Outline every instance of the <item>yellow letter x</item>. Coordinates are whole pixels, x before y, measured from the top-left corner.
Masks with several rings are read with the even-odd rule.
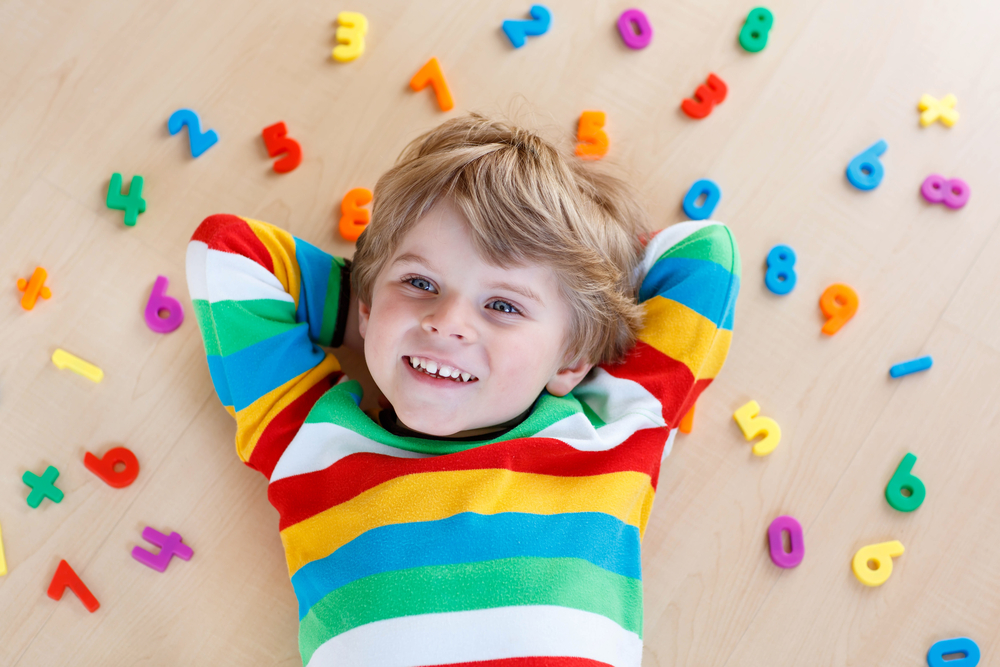
[[[958,120],[959,114],[954,108],[957,102],[957,100],[953,94],[949,94],[940,100],[938,100],[928,94],[924,94],[920,99],[918,105],[918,109],[922,112],[920,116],[920,122],[922,126],[926,126],[940,119],[946,126],[950,127]]]

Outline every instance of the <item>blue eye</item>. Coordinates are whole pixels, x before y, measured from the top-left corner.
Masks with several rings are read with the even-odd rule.
[[[425,288],[420,286],[415,283],[426,283],[429,287],[431,284],[429,281],[423,278],[418,276],[410,277],[404,279],[404,281],[423,291],[429,291]]]
[[[490,308],[506,314],[520,314],[520,311],[510,303],[502,300],[495,300],[490,304],[504,304],[510,310],[500,310],[496,308]]]

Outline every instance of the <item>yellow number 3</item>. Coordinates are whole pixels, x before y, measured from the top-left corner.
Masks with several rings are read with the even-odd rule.
[[[339,43],[332,51],[332,57],[339,62],[348,62],[354,60],[364,52],[364,37],[367,32],[367,20],[365,16],[356,12],[343,11],[339,13],[337,19],[339,26],[336,31],[336,37]]]
[[[762,434],[766,437],[751,448],[754,455],[761,456],[769,454],[779,444],[781,437],[781,430],[778,424],[772,419],[765,417],[757,417],[760,411],[760,407],[756,401],[752,400],[735,411],[733,416],[748,441]]]

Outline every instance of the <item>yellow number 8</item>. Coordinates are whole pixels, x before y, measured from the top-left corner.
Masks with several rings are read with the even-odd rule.
[[[339,13],[337,19],[339,26],[336,31],[336,37],[339,43],[332,51],[332,57],[339,62],[348,62],[354,60],[364,52],[364,37],[367,31],[368,24],[365,16],[356,12],[343,11]]]

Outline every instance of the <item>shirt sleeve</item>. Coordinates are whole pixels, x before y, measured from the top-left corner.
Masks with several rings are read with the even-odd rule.
[[[343,340],[350,297],[350,261],[330,255],[270,224],[231,215],[214,215],[205,219],[195,231],[187,249],[186,270],[193,307],[204,343],[211,376],[217,395],[237,423],[236,447],[239,458],[269,478],[279,458],[318,399],[344,376],[337,358],[320,346],[339,347]]]
[[[706,221],[679,223],[658,232],[648,241],[643,261],[637,272],[637,282],[640,286],[638,300],[643,305],[645,318],[637,343],[621,364],[602,364],[601,368],[617,378],[631,381],[641,386],[643,395],[652,395],[662,406],[662,421],[672,430],[721,369],[728,353],[732,336],[734,308],[739,290],[741,269],[738,248],[728,227],[719,223]]]

